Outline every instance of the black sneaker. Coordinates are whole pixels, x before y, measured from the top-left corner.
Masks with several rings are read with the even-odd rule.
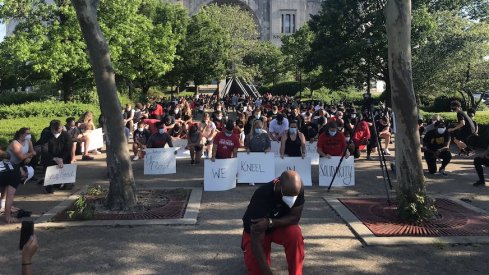
[[[191,160],[191,165],[194,165],[195,163],[195,161],[193,160]]]
[[[477,187],[478,186],[485,186],[485,182],[479,181],[478,181],[474,183],[473,186]]]
[[[82,158],[83,161],[89,161],[94,160],[94,158],[90,156],[86,155],[85,154]]]

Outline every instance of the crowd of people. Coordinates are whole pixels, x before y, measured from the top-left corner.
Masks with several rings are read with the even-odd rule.
[[[373,160],[376,153],[382,158],[391,155],[389,148],[393,142],[393,135],[395,130],[392,111],[383,104],[376,106],[354,106],[346,102],[329,104],[319,101],[301,101],[287,96],[273,96],[268,93],[257,99],[237,94],[220,98],[214,95],[206,95],[168,100],[149,99],[147,103],[127,104],[121,112],[125,127],[125,133],[128,143],[132,142],[132,160],[137,161],[144,158],[145,148],[155,148],[172,147],[176,141],[183,141],[190,152],[190,165],[200,164],[203,157],[213,160],[237,157],[238,150],[249,152],[271,152],[273,143],[278,143],[280,157],[306,157],[306,143],[315,143],[320,157],[342,156],[360,159],[363,151],[367,160]],[[0,164],[2,179],[2,204],[7,222],[17,222],[12,213],[17,213],[17,217],[28,216],[29,212],[13,207],[13,198],[19,183],[32,178],[37,166],[41,174],[48,166],[70,164],[77,161],[77,155],[81,155],[80,161],[94,160],[90,154],[100,154],[99,150],[89,150],[96,122],[93,113],[87,111],[78,119],[69,116],[64,125],[55,119],[42,132],[38,140],[33,143],[29,128],[21,128],[15,134],[8,148],[0,148],[3,160]],[[467,144],[477,133],[477,125],[473,119],[475,112],[466,113],[461,108],[460,102],[454,101],[451,105],[452,110],[457,113],[457,123],[451,126],[435,115],[428,123],[419,122],[419,129],[423,145],[422,149],[429,173],[447,175],[446,168],[452,157],[450,146],[452,140],[460,150],[459,155],[470,157],[474,151]],[[488,164],[488,154],[473,159],[479,179],[474,186],[485,185],[482,166]],[[55,188],[72,189],[72,184],[44,187],[46,193],[52,193]],[[104,118],[100,117],[97,122],[103,128]],[[33,177],[35,181],[42,185],[43,181]],[[442,166],[436,167],[439,159]]]

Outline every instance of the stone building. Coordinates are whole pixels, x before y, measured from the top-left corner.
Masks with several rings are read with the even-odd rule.
[[[212,3],[238,5],[252,14],[258,26],[262,40],[271,40],[275,45],[280,45],[281,37],[294,32],[305,24],[309,20],[311,15],[316,14],[320,11],[322,0],[169,0],[172,2],[179,3],[183,5],[188,9],[190,14],[195,14],[204,6]],[[6,34],[9,35],[13,32],[16,24],[14,21],[7,25]],[[53,0],[46,0],[47,2],[52,4]]]
[[[293,33],[305,24],[309,20],[311,15],[317,14],[320,10],[322,0],[175,0],[172,2],[179,2],[188,9],[190,14],[195,14],[201,8],[206,5],[214,3],[221,4],[227,4],[238,5],[244,9],[249,11],[254,17],[259,29],[262,40],[271,40],[275,45],[280,45],[282,36]]]

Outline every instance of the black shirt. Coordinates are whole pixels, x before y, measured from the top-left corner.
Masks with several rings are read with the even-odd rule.
[[[463,120],[465,123],[464,127],[460,130],[465,133],[471,133],[469,134],[475,133],[475,126],[473,121],[466,113],[462,111],[458,111],[457,114],[457,121],[459,122]]]
[[[423,139],[424,146],[428,149],[432,151],[434,151],[438,150],[442,148],[447,144],[450,139],[450,135],[448,131],[446,131],[442,134],[438,134],[437,128],[434,129],[429,131],[428,131]]]
[[[274,189],[275,182],[279,182],[279,178],[258,188],[254,193],[249,204],[245,213],[242,219],[245,232],[250,233],[251,219],[268,218],[280,218],[285,216],[289,213],[291,209],[282,201],[282,197],[275,194]],[[300,193],[293,206],[293,207],[297,207],[303,205],[305,201],[304,196],[304,189],[302,188]]]

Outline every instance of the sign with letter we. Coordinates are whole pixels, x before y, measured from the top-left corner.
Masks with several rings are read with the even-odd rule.
[[[238,158],[232,158],[228,159],[217,159],[213,162],[207,158],[204,162],[204,191],[224,191],[232,189],[236,187],[236,181],[238,162]]]

